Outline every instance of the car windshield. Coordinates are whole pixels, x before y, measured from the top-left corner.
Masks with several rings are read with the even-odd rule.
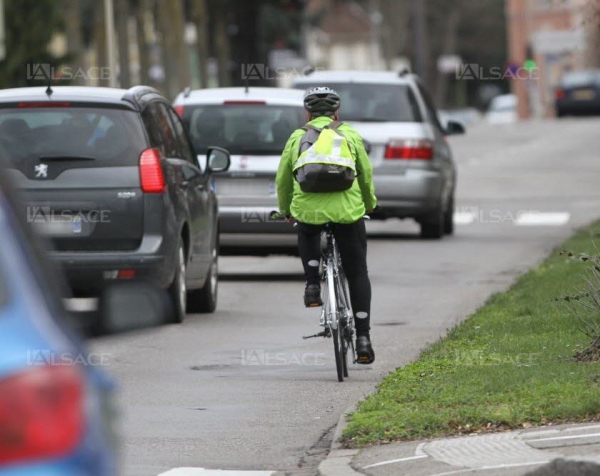
[[[103,108],[75,107],[50,107],[4,108],[0,107],[0,147],[9,160],[9,166],[20,168],[26,162],[43,158],[74,160],[79,159],[88,162],[87,166],[116,166],[137,164],[140,152],[144,149],[145,138],[140,119],[135,112],[126,110]]]
[[[327,86],[337,91],[341,99],[340,115],[341,120],[363,122],[423,122],[416,99],[411,89],[406,85],[396,85],[356,83],[324,83],[316,84],[303,84],[296,87],[307,89],[319,86]]]
[[[6,284],[7,283],[6,276],[6,267],[4,262],[4,258],[0,251],[0,308],[4,306],[8,299],[8,290]],[[0,205],[0,230],[4,231],[9,229],[8,225],[5,221],[4,213]],[[0,203],[1,206],[1,200]]]
[[[258,104],[232,104],[230,105],[212,105],[192,107],[186,107],[183,120],[187,127],[196,150],[201,151],[210,146],[219,146],[225,148],[232,154],[263,155],[281,155],[287,141],[294,130],[303,126],[306,121],[306,113],[302,107],[294,106],[281,106]]]

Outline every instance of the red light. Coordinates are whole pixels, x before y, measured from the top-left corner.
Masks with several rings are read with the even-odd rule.
[[[164,193],[166,187],[161,162],[162,155],[158,149],[150,148],[141,153],[139,164],[140,170],[141,188],[144,193]]]
[[[49,108],[70,107],[72,104],[68,102],[54,102],[48,101],[46,102],[27,102],[19,103],[18,106],[20,108]]]
[[[136,271],[132,269],[125,269],[123,270],[119,270],[118,273],[117,277],[120,279],[132,279],[136,276]]]
[[[0,464],[11,463],[26,460],[63,456],[73,450],[80,441],[83,428],[83,406],[84,384],[78,368],[73,365],[43,365],[0,381]]]
[[[266,105],[266,101],[254,100],[227,100],[222,103],[225,105]]]
[[[559,100],[564,99],[566,95],[565,91],[562,89],[557,89],[555,92],[556,99]]]
[[[183,117],[184,110],[184,106],[182,105],[177,105],[179,106],[174,106],[174,109],[177,114],[181,117]]]
[[[433,158],[433,147],[431,142],[427,140],[414,140],[392,140],[387,146],[385,154],[385,159],[398,159],[409,160],[413,159],[420,160],[429,160]]]

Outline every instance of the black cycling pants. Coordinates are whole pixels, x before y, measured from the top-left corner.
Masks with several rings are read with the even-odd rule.
[[[353,224],[333,224],[333,232],[341,257],[343,267],[348,281],[351,304],[354,314],[357,335],[368,335],[370,330],[371,287],[367,267],[367,244],[365,221],[361,219]],[[320,238],[323,226],[298,223],[298,239],[299,253],[303,264],[307,285],[314,284],[320,284],[320,271],[319,262],[322,255]]]

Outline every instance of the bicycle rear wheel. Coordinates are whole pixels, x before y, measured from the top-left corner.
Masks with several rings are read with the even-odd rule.
[[[344,373],[342,354],[342,335],[343,333],[339,326],[339,311],[337,305],[339,301],[337,294],[338,291],[335,284],[333,263],[330,259],[327,264],[327,277],[328,299],[328,309],[330,320],[330,327],[334,349],[338,381],[343,383]]]

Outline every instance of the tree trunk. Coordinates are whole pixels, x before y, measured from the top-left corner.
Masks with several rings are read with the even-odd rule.
[[[227,32],[227,26],[226,13],[222,5],[220,5],[216,10],[216,40],[215,47],[218,66],[218,71],[219,87],[226,87],[231,85],[231,81],[228,64],[230,57],[230,49],[229,40]]]
[[[108,57],[106,45],[106,33],[105,28],[104,7],[103,2],[96,2],[94,10],[94,26],[93,33],[94,37],[93,42],[95,45],[97,67],[102,68],[108,68]],[[103,79],[103,75],[100,75],[100,79],[98,81],[100,86],[108,86],[109,83],[108,79]],[[114,72],[110,70],[110,74],[114,74]]]
[[[131,87],[130,60],[128,25],[129,11],[128,0],[115,0],[116,25],[118,46],[119,62],[119,83],[122,88],[127,88]]]
[[[189,63],[187,49],[184,40],[185,23],[182,0],[159,0],[159,24],[163,39],[163,48],[162,52],[165,66],[167,95],[171,98],[173,98],[186,87],[189,85]]]
[[[83,61],[83,47],[80,0],[63,0],[63,6],[65,13],[65,25],[66,31],[67,49],[69,57],[69,62],[74,71],[84,68]],[[78,75],[73,81],[73,85],[83,85],[86,81]]]
[[[208,29],[208,12],[206,0],[193,0],[193,20],[196,26],[197,38],[197,45],[199,72],[201,88],[208,88],[208,62],[209,58]]]
[[[446,22],[446,33],[443,52],[444,55],[457,54],[458,26],[460,22],[460,11],[456,9],[450,12]],[[446,73],[438,72],[436,84],[436,103],[439,108],[444,108],[446,104],[448,84],[448,74]]]
[[[149,69],[151,65],[150,53],[151,55],[150,46],[146,35],[147,21],[148,17],[152,14],[152,0],[139,0],[136,15],[136,31],[138,47],[139,69],[139,82],[146,85],[150,84]]]

